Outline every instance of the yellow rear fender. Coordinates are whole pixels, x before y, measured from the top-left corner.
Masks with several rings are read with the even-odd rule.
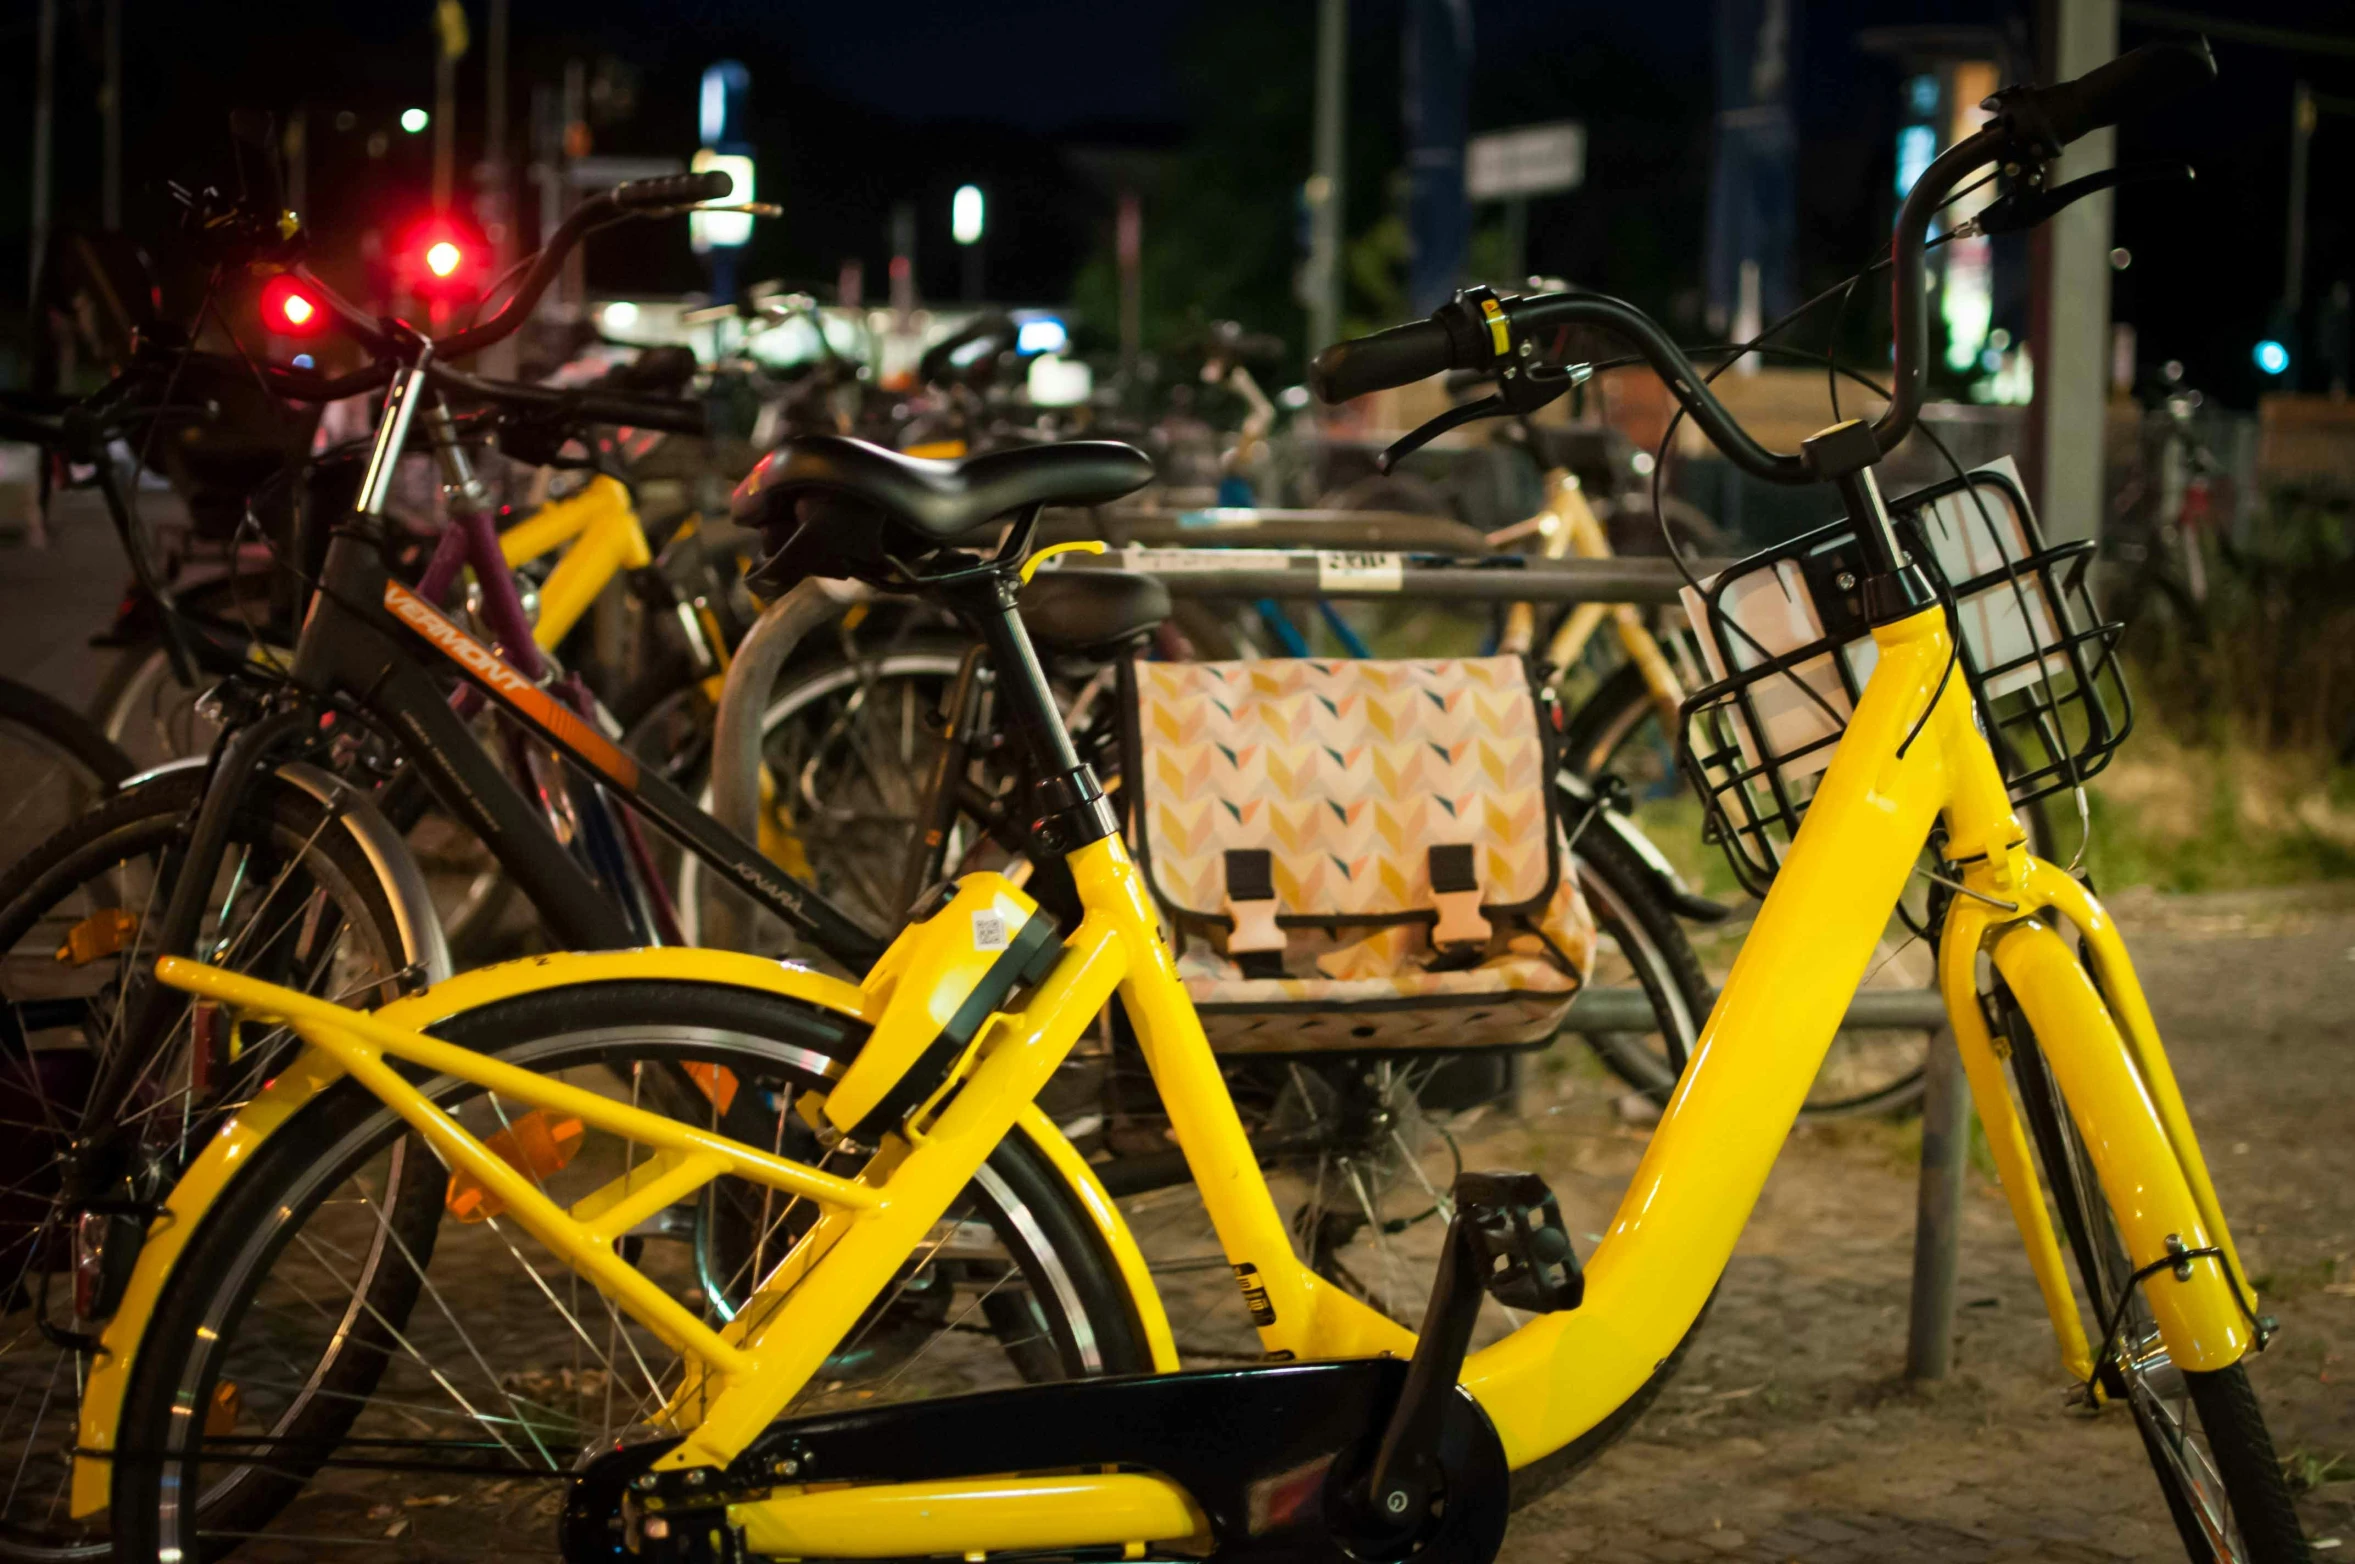
[[[103,1332],[82,1400],[80,1427],[71,1504],[77,1517],[101,1512],[109,1500],[111,1461],[123,1401],[141,1343],[182,1253],[228,1185],[267,1139],[342,1078],[343,1068],[321,1050],[307,1050],[217,1132],[176,1184],[151,1228],[120,1307]],[[387,1023],[425,1032],[459,1014],[554,988],[615,981],[689,981],[770,992],[873,1024],[882,1013],[882,995],[808,969],[739,953],[685,948],[534,956],[464,974],[376,1012]],[[1104,1242],[1130,1295],[1157,1370],[1178,1366],[1169,1326],[1133,1236],[1093,1172],[1047,1116],[1033,1107],[1021,1117],[1020,1127],[1072,1189],[1074,1202]]]

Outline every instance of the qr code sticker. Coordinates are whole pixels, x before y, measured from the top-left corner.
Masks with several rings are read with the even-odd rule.
[[[1010,939],[1004,914],[994,908],[974,911],[972,915],[973,942],[976,949],[985,952],[1002,951],[1009,947]]]

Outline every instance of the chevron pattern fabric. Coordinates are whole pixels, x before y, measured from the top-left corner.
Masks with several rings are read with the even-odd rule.
[[[1138,667],[1146,849],[1156,890],[1181,917],[1218,918],[1224,891],[1224,852],[1234,848],[1270,852],[1280,916],[1372,917],[1426,912],[1432,907],[1427,858],[1432,845],[1474,845],[1484,909],[1535,909],[1552,887],[1554,861],[1547,830],[1545,751],[1526,667],[1515,657],[1427,661],[1278,660],[1213,663],[1144,663]]]
[[[1593,965],[1597,933],[1545,800],[1550,781],[1535,695],[1519,658],[1424,661],[1275,661],[1138,665],[1139,808],[1148,874],[1180,929],[1180,971],[1215,1048],[1232,1052],[1473,1048],[1531,1043],[1552,1035]],[[1223,951],[1226,852],[1265,850],[1287,936],[1283,977],[1248,977]],[[1430,847],[1470,844],[1493,935],[1487,948],[1432,970]]]

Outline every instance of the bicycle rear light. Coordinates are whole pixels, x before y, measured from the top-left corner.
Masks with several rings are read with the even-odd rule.
[[[281,273],[269,279],[262,290],[261,304],[264,320],[269,330],[280,335],[299,337],[315,335],[327,326],[329,316],[324,304],[310,288],[292,274]]]

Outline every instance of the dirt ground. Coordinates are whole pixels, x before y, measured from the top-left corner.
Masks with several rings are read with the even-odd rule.
[[[1766,1190],[1696,1347],[1660,1402],[1621,1445],[1515,1519],[1503,1556],[1508,1564],[1569,1560],[1948,1561],[2179,1559],[2183,1557],[2131,1424],[2121,1409],[2090,1416],[2068,1406],[2069,1386],[2007,1211],[1991,1176],[1975,1171],[1966,1197],[1955,1373],[1929,1387],[1902,1380],[1918,1131],[1905,1124],[1845,1123],[1799,1130]],[[2282,1332],[2251,1372],[2280,1452],[2306,1489],[2299,1506],[2320,1558],[2355,1539],[2355,983],[2355,891],[2321,890],[2189,897],[2121,896],[2114,906],[2129,934],[2247,1264]],[[1579,1118],[1580,1095],[1609,1089],[1572,1074],[1554,1119]]]

